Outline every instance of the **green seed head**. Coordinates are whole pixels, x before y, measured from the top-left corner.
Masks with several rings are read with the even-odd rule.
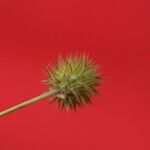
[[[101,78],[98,75],[97,70],[97,66],[90,60],[88,56],[83,55],[79,56],[75,56],[69,55],[68,57],[64,58],[60,57],[55,65],[48,69],[48,80],[45,81],[50,85],[52,89],[60,91],[55,95],[55,101],[57,98],[58,102],[58,103],[62,110],[64,109],[68,109],[68,108],[76,110],[76,106],[81,106],[86,104],[91,103],[90,97],[94,95],[95,94],[97,94],[96,87],[98,85]]]

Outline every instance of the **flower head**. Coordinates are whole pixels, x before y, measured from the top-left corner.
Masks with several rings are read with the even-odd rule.
[[[68,108],[76,110],[76,106],[81,106],[85,104],[91,103],[90,97],[96,94],[97,94],[96,87],[98,85],[101,78],[98,75],[97,71],[97,67],[92,61],[89,57],[84,55],[76,56],[69,55],[68,57],[64,58],[60,57],[55,65],[48,69],[48,80],[45,81],[50,85],[52,89],[60,91],[55,95],[55,101],[57,98],[58,102],[58,103],[62,110]]]

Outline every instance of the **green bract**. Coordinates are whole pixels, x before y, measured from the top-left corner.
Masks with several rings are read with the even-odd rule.
[[[91,103],[90,97],[95,94],[97,94],[96,90],[96,86],[98,85],[100,77],[98,75],[97,71],[97,67],[88,57],[84,55],[78,56],[71,56],[71,55],[65,58],[60,57],[55,65],[48,69],[48,80],[45,81],[50,85],[51,85],[51,88],[55,90],[60,90],[58,91],[60,92],[55,95],[55,101],[57,98],[58,102],[58,103],[61,108],[62,109],[66,109],[68,108],[76,110],[76,106],[81,106],[85,104]]]

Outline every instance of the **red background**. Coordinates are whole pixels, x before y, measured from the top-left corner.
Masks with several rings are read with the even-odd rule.
[[[48,87],[39,82],[45,78],[44,74],[41,70],[49,63],[55,60],[58,54],[87,52],[94,56],[96,62],[101,65],[104,82],[101,92],[101,96],[93,98],[95,106],[88,106],[80,110],[76,113],[71,112],[65,113],[60,113],[55,104],[48,106],[48,99],[24,109],[18,111],[0,119],[0,150],[85,150],[150,150],[149,136],[150,134],[150,123],[149,119],[150,115],[150,96],[149,92],[150,86],[150,72],[149,68],[150,43],[150,4],[149,0],[86,0],[1,0],[0,3],[0,111],[18,103],[33,97],[45,91]]]

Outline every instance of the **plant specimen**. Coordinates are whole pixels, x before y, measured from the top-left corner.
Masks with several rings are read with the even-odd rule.
[[[92,102],[90,98],[94,95],[99,93],[96,90],[97,85],[100,83],[101,79],[100,75],[98,75],[98,66],[88,57],[90,56],[82,55],[77,56],[69,55],[67,57],[63,58],[64,57],[59,57],[56,64],[48,67],[47,72],[47,76],[48,76],[47,80],[44,80],[45,83],[49,85],[49,89],[45,92],[40,95],[33,98],[24,102],[14,106],[1,112],[0,113],[1,117],[17,110],[37,102],[44,99],[44,98],[52,96],[53,97],[50,103],[57,101],[58,105],[59,106],[61,110],[68,110],[68,109],[72,110],[76,110],[77,108],[78,107],[83,106]]]

